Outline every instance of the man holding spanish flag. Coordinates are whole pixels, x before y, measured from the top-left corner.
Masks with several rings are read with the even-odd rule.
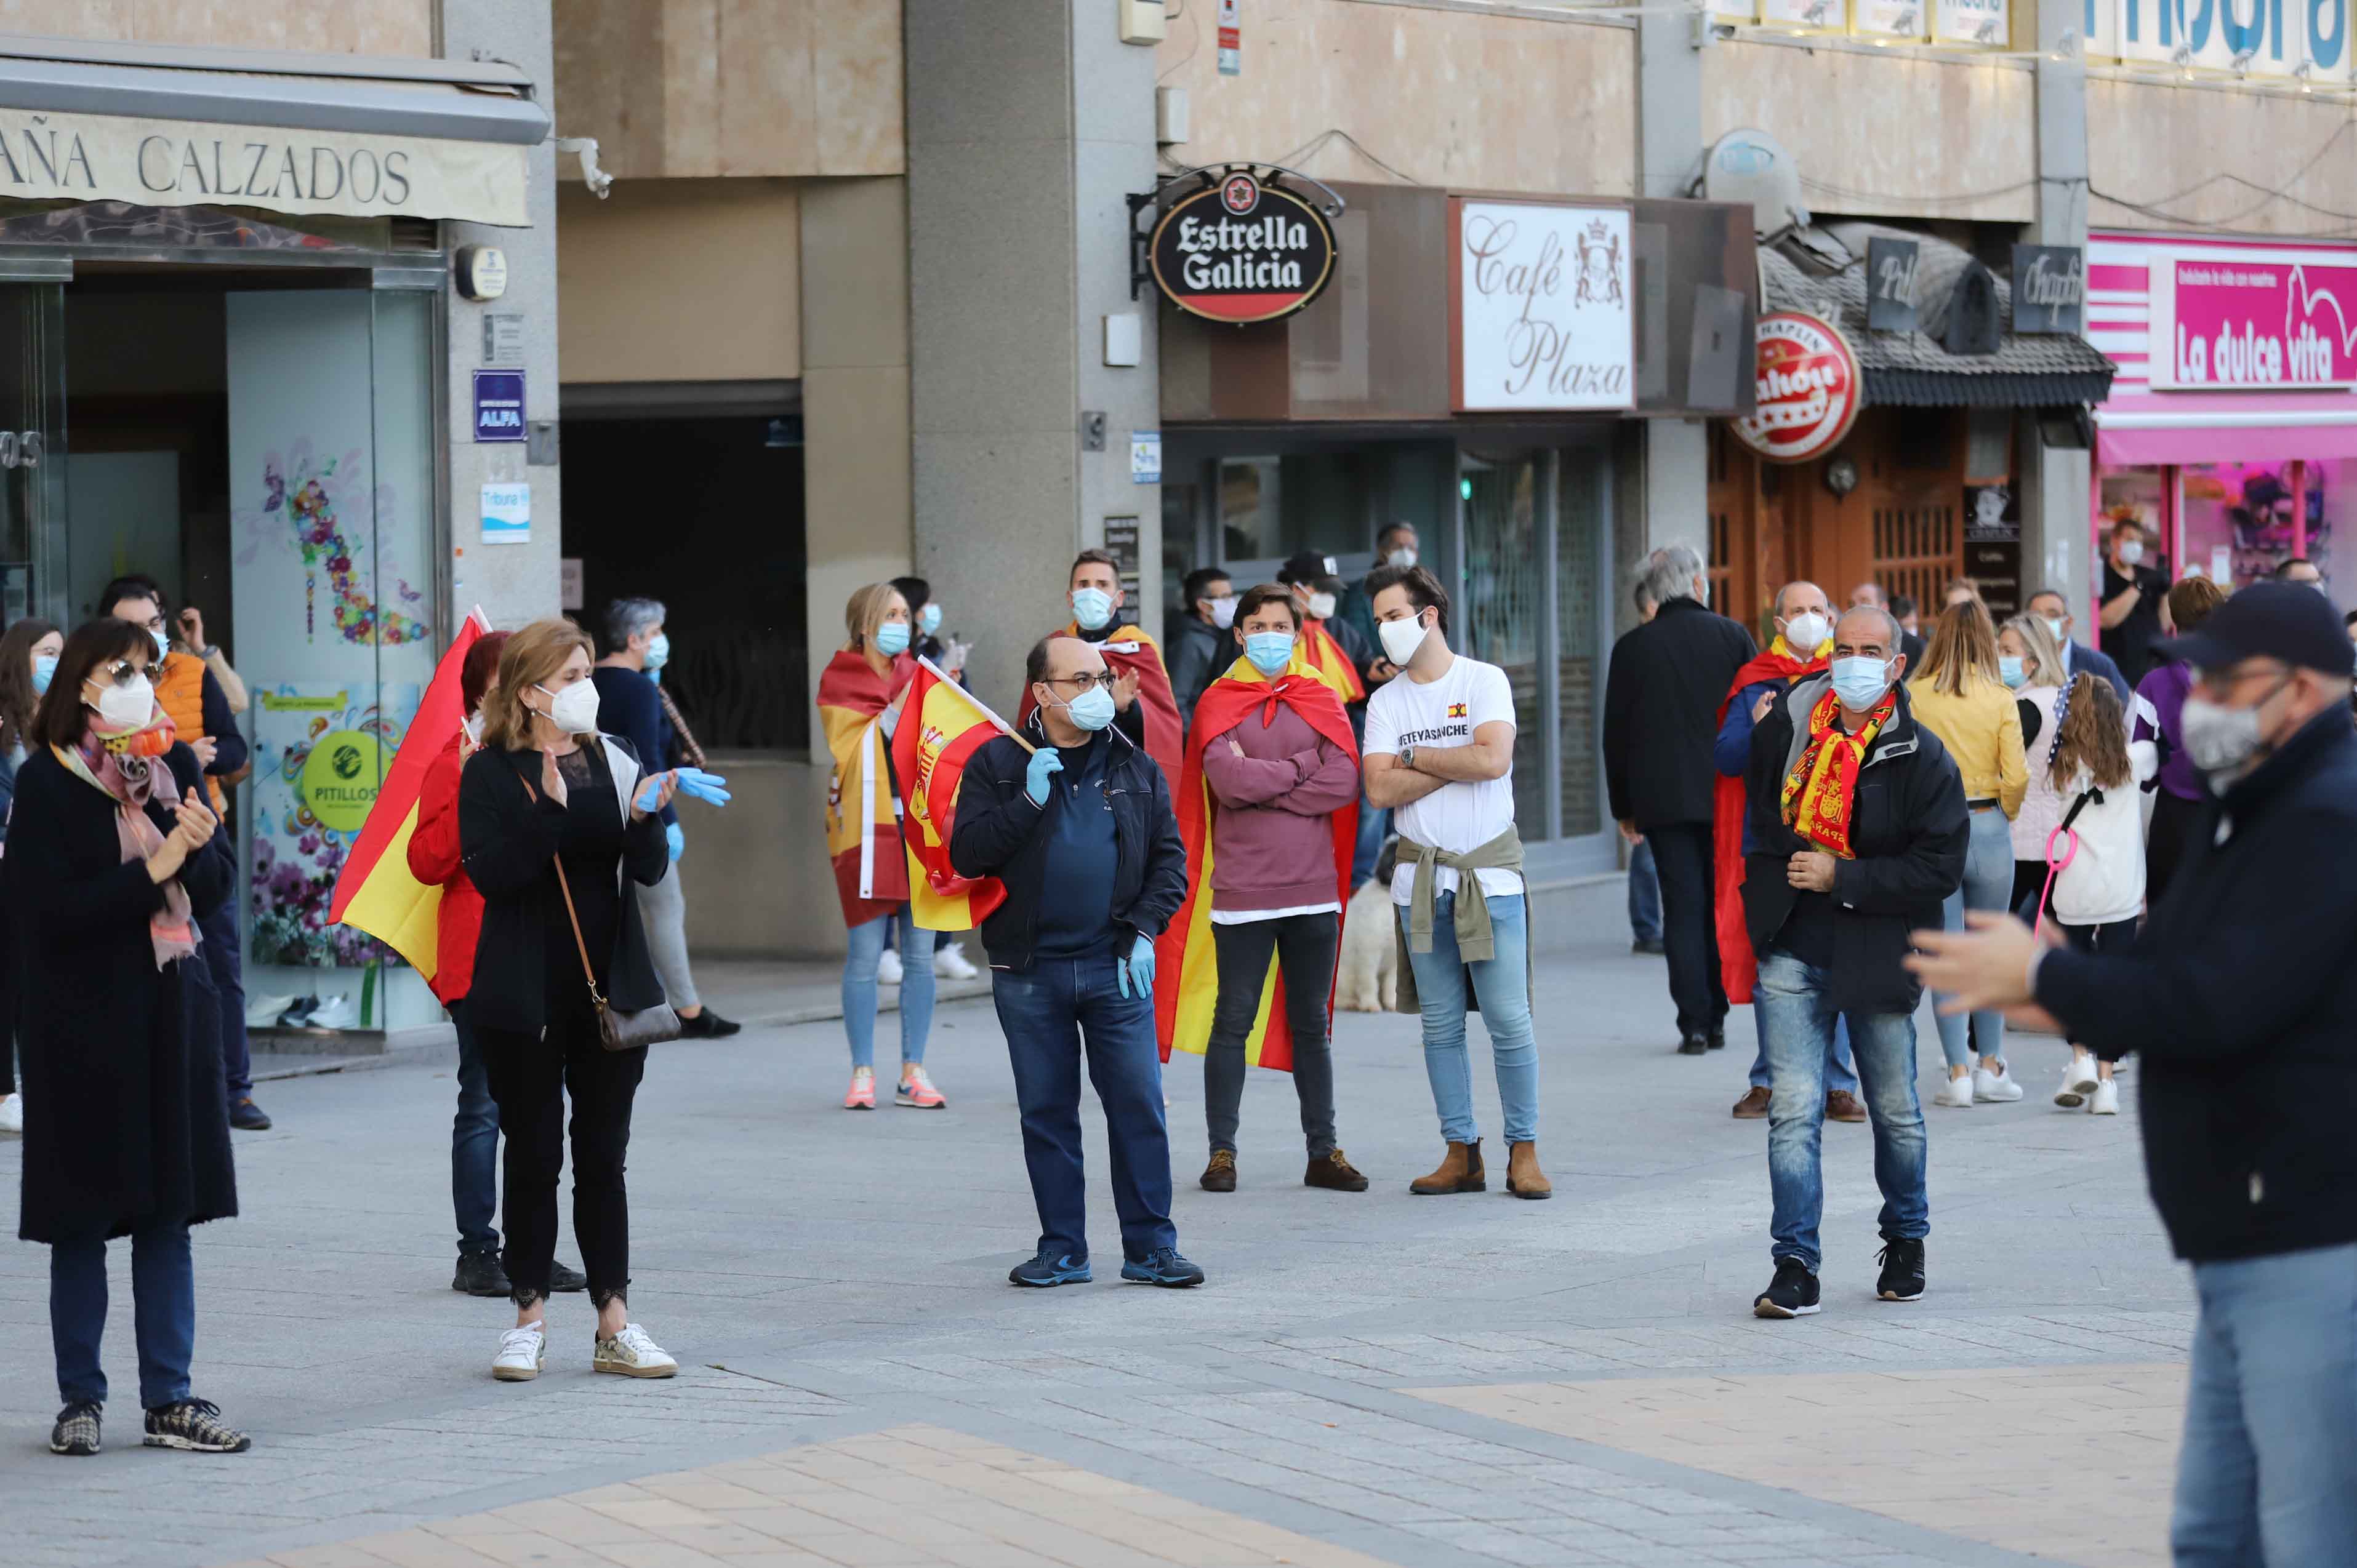
[[[1916,1089],[1915,1015],[1922,987],[1905,966],[1915,928],[1936,928],[1935,911],[1963,879],[1969,825],[1960,775],[1935,735],[1915,722],[1904,686],[1900,626],[1886,609],[1869,607],[1850,609],[1836,626],[1828,673],[1799,681],[1770,703],[1753,733],[1747,779],[1747,863],[1743,891],[1749,935],[1759,961],[1755,1004],[1772,1080],[1769,1141],[1774,1280],[1753,1302],[1756,1316],[1788,1319],[1820,1310],[1818,1227],[1824,1200],[1820,1152],[1828,1056],[1836,1018],[1846,1021],[1873,1131],[1876,1178],[1882,1193],[1879,1300],[1913,1301],[1924,1294],[1926,1134]]]
[[[1369,1184],[1337,1148],[1329,1022],[1354,843],[1359,782],[1357,746],[1340,700],[1307,662],[1292,593],[1284,585],[1264,584],[1241,596],[1232,633],[1244,653],[1198,701],[1176,808],[1190,878],[1187,900],[1161,940],[1162,963],[1174,980],[1157,990],[1158,1034],[1179,1049],[1205,1053],[1205,1096],[1211,1155],[1200,1184],[1210,1192],[1232,1192],[1237,1183],[1236,1139],[1246,1063],[1293,1072],[1308,1153],[1305,1186],[1357,1193]]]

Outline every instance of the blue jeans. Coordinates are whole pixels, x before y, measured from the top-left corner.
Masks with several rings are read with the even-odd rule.
[[[457,1101],[452,1133],[452,1190],[459,1251],[463,1252],[499,1248],[500,1237],[495,1226],[499,1147],[499,1120],[479,1042],[467,1015],[464,999],[447,1005],[458,1042]]]
[[[1039,959],[1029,972],[992,971],[994,1004],[1008,1045],[1021,1122],[1026,1163],[1041,1227],[1040,1250],[1085,1258],[1086,1193],[1080,1116],[1080,1066],[1084,1044],[1090,1078],[1105,1115],[1111,1176],[1125,1258],[1141,1261],[1157,1249],[1176,1246],[1168,1145],[1152,993],[1123,996],[1113,955],[1109,952],[1086,959]]]
[[[1454,924],[1455,891],[1436,895],[1431,951],[1408,955],[1420,1004],[1426,1071],[1446,1140],[1470,1144],[1480,1138],[1474,1113],[1467,1040],[1468,976],[1489,1036],[1508,1143],[1535,1142],[1538,1118],[1537,1061],[1528,993],[1527,923],[1523,897],[1491,895],[1486,900],[1494,937],[1494,957],[1469,963],[1460,959]],[[1405,930],[1409,910],[1400,906],[1396,912]]]
[[[2357,1449],[2357,1243],[2231,1262],[2197,1263],[2192,1271],[2200,1305],[2171,1530],[2175,1568],[2357,1568],[2357,1484],[2351,1466]]]
[[[1627,894],[1628,916],[1634,942],[1662,942],[1664,932],[1660,887],[1650,839],[1640,838],[1631,854]]]
[[[1822,1263],[1818,1232],[1824,1200],[1820,1152],[1826,1091],[1826,1070],[1835,1015],[1826,993],[1828,973],[1776,947],[1760,957],[1756,1001],[1772,1078],[1769,1155],[1772,1200],[1771,1256],[1797,1258],[1814,1273]],[[1885,1240],[1920,1239],[1929,1234],[1925,1130],[1916,1090],[1916,1036],[1912,1014],[1846,1014],[1872,1130],[1876,1180],[1884,1198],[1878,1228]]]
[[[847,956],[840,992],[854,1068],[872,1068],[878,1003],[877,968],[888,932],[898,924],[903,958],[899,1001],[902,1064],[918,1065],[923,1061],[937,991],[929,942],[920,942],[910,906],[903,904],[894,912],[849,929]]]
[[[250,1041],[247,1034],[237,897],[232,897],[198,922],[202,939],[199,950],[218,1000],[221,1026],[221,1045],[226,1101],[232,1103],[252,1096]]]
[[[1352,892],[1374,877],[1383,841],[1389,836],[1392,820],[1391,809],[1374,807],[1361,796],[1351,878]]]
[[[1826,1090],[1856,1093],[1859,1083],[1854,1064],[1846,1019],[1837,1016],[1835,1022],[1832,1050],[1826,1062]],[[1769,1067],[1766,1012],[1755,1005],[1754,1015],[1758,1044],[1748,1079],[1752,1087],[1772,1090],[1772,1077]]]
[[[1943,929],[1953,931],[1964,929],[1966,910],[2003,912],[2010,906],[2015,865],[2008,820],[1995,807],[1970,811],[1970,832],[1964,881],[1957,891],[1949,895],[1943,906]],[[2004,1014],[1990,1009],[1969,1014],[1971,1044],[1976,1044],[1983,1060],[2003,1061]],[[1938,1015],[1937,1027],[1943,1057],[1951,1068],[1967,1064],[1970,1056],[1966,1015]]]
[[[142,1228],[132,1234],[135,1336],[140,1366],[140,1398],[143,1408],[153,1409],[188,1399],[195,1317],[193,1274],[188,1226],[177,1221]],[[50,1264],[50,1318],[60,1402],[104,1402],[109,1388],[100,1356],[110,1295],[103,1238],[53,1242]]]

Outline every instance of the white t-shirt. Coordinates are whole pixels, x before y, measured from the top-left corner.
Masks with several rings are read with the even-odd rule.
[[[1404,746],[1450,747],[1469,745],[1475,727],[1492,721],[1515,725],[1513,699],[1508,678],[1501,668],[1458,654],[1439,678],[1425,684],[1405,672],[1376,690],[1368,702],[1362,754],[1398,754]],[[1413,803],[1394,809],[1394,830],[1405,838],[1455,854],[1480,848],[1515,823],[1511,764],[1505,775],[1488,781],[1451,781]],[[1522,894],[1523,880],[1512,870],[1480,871],[1483,891],[1491,897]],[[1393,897],[1403,907],[1410,902],[1415,865],[1404,855],[1394,875]],[[1454,891],[1459,879],[1456,871],[1436,866],[1436,894]]]

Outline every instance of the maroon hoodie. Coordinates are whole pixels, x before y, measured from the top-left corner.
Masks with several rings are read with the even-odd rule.
[[[1339,897],[1330,813],[1357,800],[1361,783],[1358,764],[1349,752],[1320,736],[1286,703],[1276,702],[1266,723],[1256,711],[1235,727],[1207,741],[1201,753],[1205,781],[1217,807],[1211,831],[1212,856],[1211,877],[1213,910],[1225,912],[1264,910],[1335,903]]]

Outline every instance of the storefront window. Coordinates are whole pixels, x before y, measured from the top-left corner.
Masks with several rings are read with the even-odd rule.
[[[1607,612],[1604,601],[1609,582],[1604,466],[1599,456],[1566,451],[1559,460],[1555,537],[1557,710],[1559,714],[1561,802],[1560,838],[1577,838],[1601,832],[1605,828],[1601,785],[1600,723]]]
[[[2180,559],[2172,562],[2174,577],[2199,571],[2233,587],[2265,579],[2285,560],[2300,552],[2297,549],[2298,464],[2283,462],[2187,466],[2179,469]]]
[[[1545,582],[1541,525],[1542,454],[1494,457],[1467,452],[1462,460],[1465,531],[1464,652],[1503,668],[1512,688],[1517,725],[1514,766],[1517,820],[1525,837],[1542,836],[1534,830],[1547,820],[1546,737],[1541,717],[1541,668]]]

